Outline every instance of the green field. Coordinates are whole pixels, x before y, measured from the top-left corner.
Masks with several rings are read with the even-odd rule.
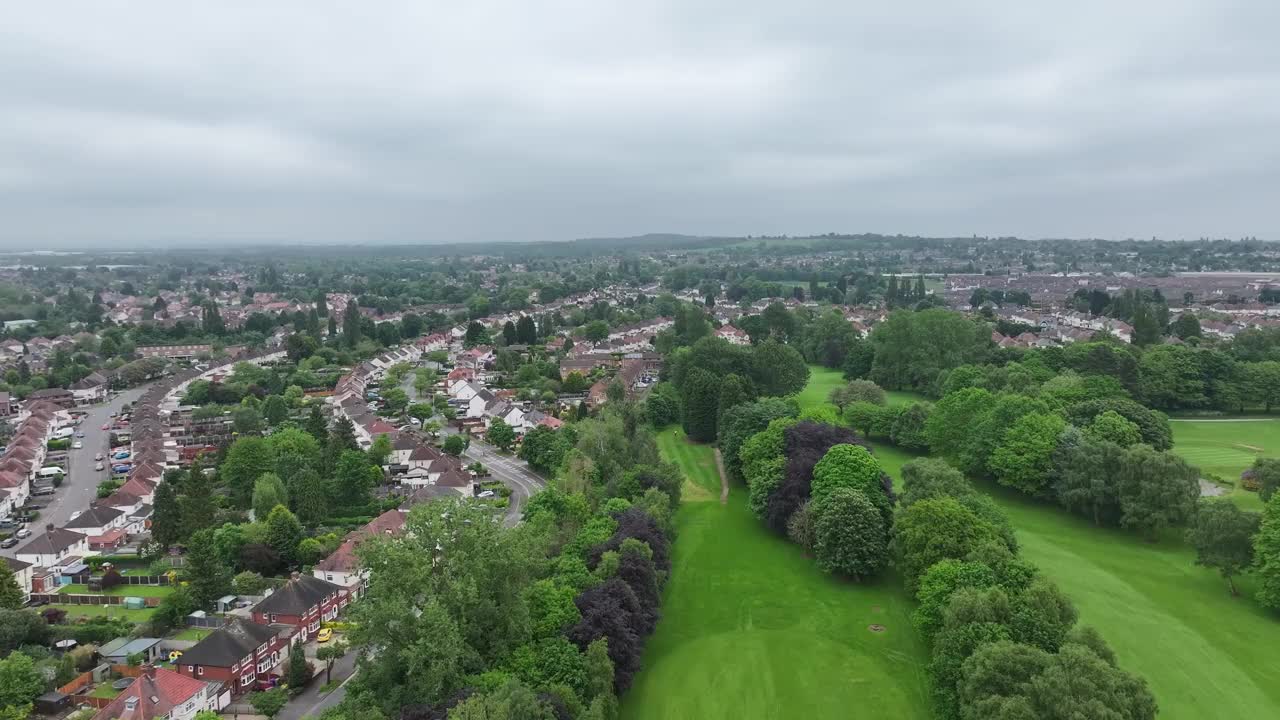
[[[1239,582],[1243,596],[1233,599],[1218,574],[1195,565],[1193,552],[1173,534],[1158,544],[1146,543],[1129,532],[1098,529],[1056,507],[1044,505],[998,487],[983,486],[1005,510],[1016,529],[1025,555],[1061,586],[1077,605],[1082,622],[1097,627],[1116,651],[1123,666],[1146,677],[1161,707],[1161,719],[1280,717],[1280,684],[1273,681],[1280,673],[1280,617],[1263,612],[1249,596],[1254,588],[1249,578]],[[1266,449],[1267,454],[1280,450],[1280,423],[1195,423],[1174,422],[1175,449],[1208,472],[1236,476],[1255,456],[1232,447],[1240,442]],[[873,442],[880,464],[897,480],[903,463],[916,456],[895,447]]]
[[[1245,509],[1260,510],[1262,505],[1256,493],[1244,490],[1239,485],[1239,474],[1252,464],[1256,458],[1280,456],[1280,420],[1176,420],[1171,420],[1174,440],[1174,449],[1190,463],[1199,467],[1202,472],[1219,476],[1230,485],[1229,495]]]
[[[846,383],[841,370],[827,368],[815,365],[809,365],[810,377],[808,385],[796,396],[801,408],[805,409],[827,402],[827,397],[834,388],[842,386]],[[886,391],[886,399],[888,404],[894,406],[929,400],[920,394],[908,391]]]
[[[925,718],[931,715],[923,666],[927,657],[908,620],[912,607],[893,576],[871,585],[851,584],[822,574],[799,548],[769,533],[748,511],[743,490],[735,486],[726,505],[715,502],[684,502],[677,516],[679,536],[673,550],[673,571],[665,592],[661,622],[646,648],[644,668],[623,700],[623,718],[731,718],[735,720],[788,717],[822,718]],[[710,447],[688,444],[676,429],[660,434],[661,452],[684,468],[694,486],[718,498],[719,483]],[[870,632],[872,623],[886,626],[883,633]]]
[[[64,586],[59,590],[60,594],[73,594],[119,596],[124,597],[164,597],[173,593],[173,586],[135,585],[119,585],[105,591],[91,591],[86,584],[70,584]]]

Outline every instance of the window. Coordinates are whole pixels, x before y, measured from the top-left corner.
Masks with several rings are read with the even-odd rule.
[[[333,574],[329,573],[327,574],[326,575],[326,580],[332,582],[334,578]]]
[[[204,668],[202,667],[198,667],[197,670],[197,675],[202,676],[204,673]]]
[[[241,687],[246,686],[252,684],[254,677],[252,674],[247,674],[241,677]]]
[[[272,622],[276,622],[277,620],[277,614],[273,613],[271,614],[270,615],[270,621]]]
[[[196,667],[192,665],[188,665],[188,672],[190,673],[194,673],[196,669]]]

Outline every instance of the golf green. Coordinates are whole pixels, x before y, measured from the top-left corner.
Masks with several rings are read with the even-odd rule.
[[[718,502],[719,479],[710,447],[688,443],[678,429],[661,432],[658,443],[665,457],[680,464],[694,485],[713,497],[683,503],[677,517],[679,536],[674,546],[672,575],[666,587],[661,620],[645,651],[644,668],[623,700],[623,719],[754,719],[773,718],[926,718],[931,715],[924,666],[926,654],[910,623],[911,604],[894,576],[872,584],[855,584],[824,575],[799,548],[771,534],[748,512],[742,487],[733,487],[727,505]]]

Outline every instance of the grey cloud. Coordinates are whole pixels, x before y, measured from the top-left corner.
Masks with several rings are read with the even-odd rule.
[[[1280,50],[1268,35],[1280,19],[1280,5],[1239,0],[1089,1],[1062,6],[988,0],[969,3],[675,2],[264,3],[85,2],[16,5],[0,26],[0,242],[9,247],[270,239],[291,242],[537,240],[664,231],[714,234],[849,231],[1115,237],[1280,236],[1273,194],[1280,176]]]

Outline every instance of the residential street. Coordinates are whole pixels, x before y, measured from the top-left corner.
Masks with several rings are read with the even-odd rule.
[[[49,523],[60,527],[69,521],[74,512],[86,510],[96,497],[97,484],[109,476],[106,472],[95,471],[94,454],[107,452],[107,433],[100,427],[109,420],[111,412],[118,412],[124,404],[137,400],[146,390],[146,385],[124,391],[104,404],[88,407],[88,413],[76,431],[84,433],[85,438],[78,438],[82,443],[82,449],[69,451],[69,473],[55,495],[35,498],[42,504],[47,504],[46,508],[40,511],[40,516],[31,529],[35,533]],[[4,555],[13,556],[16,547],[1,551]]]
[[[504,522],[507,526],[513,526],[520,521],[525,503],[530,496],[545,487],[545,482],[528,468],[525,463],[517,458],[502,455],[491,446],[474,440],[463,456],[468,459],[481,462],[496,478],[512,489],[507,512]]]
[[[277,720],[299,720],[304,717],[317,717],[325,710],[341,702],[346,693],[346,683],[354,673],[356,657],[355,651],[350,651],[334,663],[332,674],[333,681],[342,684],[331,692],[321,696],[320,689],[325,685],[323,672],[311,682],[301,694],[289,701],[277,716]],[[314,661],[318,668],[323,668],[324,662]]]

